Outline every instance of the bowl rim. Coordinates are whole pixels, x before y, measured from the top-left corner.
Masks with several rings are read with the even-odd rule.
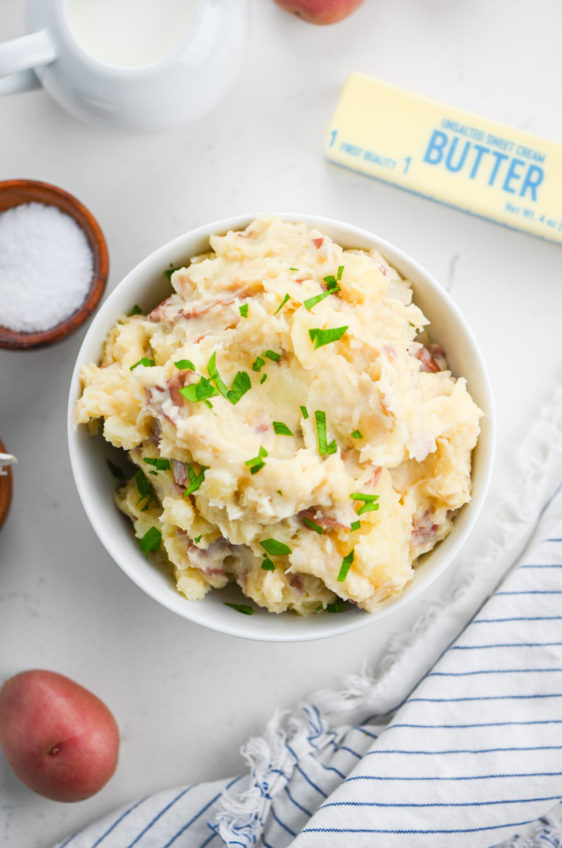
[[[63,189],[50,183],[27,179],[0,180],[0,213],[24,204],[34,202],[55,206],[62,212],[70,216],[84,232],[91,250],[93,259],[93,270],[91,283],[85,299],[79,308],[54,326],[44,331],[16,331],[0,324],[0,348],[11,350],[29,350],[53,344],[63,339],[79,328],[93,312],[97,306],[104,292],[109,272],[109,259],[107,243],[99,224],[92,214],[75,196]],[[4,206],[1,200],[9,193],[19,195],[22,199]]]
[[[209,621],[203,612],[205,600],[190,602],[174,589],[161,598],[135,568],[135,564],[118,558],[97,513],[88,478],[82,466],[78,438],[78,426],[73,423],[73,408],[80,391],[79,369],[89,360],[83,353],[96,337],[104,338],[117,316],[112,313],[113,305],[127,287],[132,287],[152,265],[167,267],[168,262],[181,257],[184,244],[208,239],[212,235],[243,228],[262,213],[243,214],[217,220],[182,233],[154,250],[130,270],[111,292],[88,329],[76,358],[69,389],[67,414],[68,442],[71,468],[80,499],[90,523],[110,557],[134,583],[160,605],[190,621],[226,635],[258,641],[277,642],[300,642],[338,636],[378,622],[384,617],[402,608],[425,591],[451,564],[470,534],[485,501],[492,475],[495,450],[495,412],[491,382],[484,358],[469,326],[449,294],[428,271],[403,250],[385,239],[365,229],[334,218],[318,215],[289,212],[275,212],[274,216],[287,221],[301,222],[330,234],[330,230],[345,231],[349,239],[366,242],[379,251],[403,275],[400,265],[414,271],[428,286],[432,294],[442,301],[462,327],[471,347],[471,354],[481,379],[482,396],[477,401],[485,413],[485,437],[480,434],[478,448],[480,456],[479,489],[463,509],[467,517],[458,533],[452,533],[427,555],[447,544],[447,557],[421,580],[413,579],[399,595],[372,613],[361,610],[351,610],[344,616],[322,616],[324,626],[317,625],[310,632],[288,627],[285,634],[248,626],[257,617],[236,616],[231,623]],[[347,249],[354,245],[340,236],[339,240]],[[266,611],[266,615],[278,619],[294,614],[286,613],[276,616]],[[416,283],[410,280],[416,303]],[[292,621],[307,619],[295,616]],[[177,598],[183,602],[180,609]],[[321,616],[310,616],[316,620]]]

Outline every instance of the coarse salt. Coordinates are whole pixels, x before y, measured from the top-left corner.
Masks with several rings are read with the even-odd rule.
[[[55,206],[33,202],[17,206],[0,213],[0,325],[18,332],[37,332],[49,330],[74,313],[84,302],[91,284],[93,273],[93,255],[84,231],[70,216],[62,212]]]

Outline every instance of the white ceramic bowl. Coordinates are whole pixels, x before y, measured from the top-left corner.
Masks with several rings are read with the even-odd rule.
[[[79,371],[83,364],[99,359],[104,338],[119,316],[138,304],[144,311],[154,307],[169,293],[170,287],[162,271],[172,263],[175,267],[208,248],[208,235],[245,227],[253,216],[231,218],[200,227],[173,240],[156,250],[129,273],[110,295],[93,320],[80,349],[71,382],[68,411],[68,434],[71,463],[78,491],[88,517],[100,540],[112,558],[135,583],[156,601],[181,616],[219,632],[257,640],[291,642],[333,636],[365,626],[398,609],[425,589],[451,564],[468,535],[483,504],[491,473],[494,449],[494,414],[489,377],[482,356],[467,324],[443,288],[422,268],[399,249],[362,229],[334,220],[304,215],[284,214],[284,218],[315,225],[344,247],[378,249],[413,285],[415,301],[431,321],[430,332],[432,339],[444,345],[453,374],[466,377],[471,394],[485,414],[480,439],[473,458],[473,494],[471,502],[463,507],[456,518],[451,534],[425,557],[405,591],[374,614],[351,608],[341,613],[300,617],[292,613],[277,615],[258,609],[250,616],[243,615],[225,605],[225,601],[243,601],[237,586],[210,592],[203,601],[190,602],[176,591],[171,575],[165,574],[144,557],[140,550],[131,525],[116,508],[113,501],[115,482],[105,464],[113,449],[101,438],[88,435],[85,427],[76,427],[72,421],[72,410],[80,391]]]

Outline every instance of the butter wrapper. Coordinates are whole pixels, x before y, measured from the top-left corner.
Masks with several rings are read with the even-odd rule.
[[[381,180],[471,213],[558,243],[562,243],[562,146],[489,119],[421,97],[381,82],[361,73],[354,73],[346,80],[325,137],[325,156],[332,163]]]

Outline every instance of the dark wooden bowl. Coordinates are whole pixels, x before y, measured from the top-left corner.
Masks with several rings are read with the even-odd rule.
[[[28,180],[10,180],[0,182],[0,213],[10,208],[23,204],[33,202],[56,206],[74,219],[84,232],[93,254],[93,275],[88,295],[78,310],[55,326],[45,331],[33,332],[20,332],[9,329],[0,325],[0,348],[21,350],[30,349],[52,344],[64,338],[79,328],[92,313],[102,297],[107,279],[109,267],[107,245],[101,229],[93,216],[74,196],[55,186],[43,182]]]
[[[0,529],[1,529],[8,514],[12,498],[12,486],[13,488],[12,472],[10,467],[5,469],[5,474],[0,475]],[[5,447],[2,441],[0,439],[0,453],[5,453],[6,451]]]

